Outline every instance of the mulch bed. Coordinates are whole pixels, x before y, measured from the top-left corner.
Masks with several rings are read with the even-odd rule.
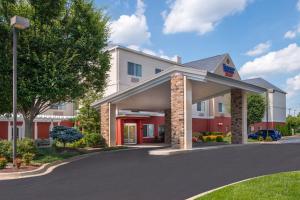
[[[0,174],[3,173],[21,172],[29,171],[34,170],[40,167],[40,165],[31,165],[27,166],[23,165],[19,168],[21,169],[13,168],[12,164],[8,164],[6,168],[5,169],[1,169],[0,172]]]

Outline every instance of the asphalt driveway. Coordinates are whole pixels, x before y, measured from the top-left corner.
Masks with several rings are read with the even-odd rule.
[[[9,181],[0,181],[0,200],[12,200],[16,199],[25,200],[33,200],[37,199],[46,200],[66,200],[70,199],[75,200],[95,200],[103,199],[108,200],[123,199],[135,200],[152,199],[184,199],[219,186],[251,177],[285,171],[300,170],[300,144],[280,144],[274,145],[253,145],[230,147],[219,149],[201,151],[164,157],[154,156],[149,156],[147,152],[150,149],[144,149],[114,152],[104,152],[60,167],[56,169],[50,174],[39,177]]]

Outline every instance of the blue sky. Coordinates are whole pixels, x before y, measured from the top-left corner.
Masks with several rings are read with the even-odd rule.
[[[112,32],[111,41],[116,43],[170,59],[177,55],[181,56],[184,62],[195,60],[224,53],[229,53],[233,59],[243,78],[255,77],[260,76],[290,93],[287,99],[287,108],[297,109],[300,113],[300,6],[300,0],[209,0],[112,0],[95,0],[96,7],[103,8],[110,18]]]

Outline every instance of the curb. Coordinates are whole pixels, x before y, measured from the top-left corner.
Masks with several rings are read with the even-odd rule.
[[[0,181],[10,180],[27,178],[41,176],[51,173],[54,169],[60,166],[76,161],[95,155],[103,153],[131,150],[135,150],[135,148],[128,148],[123,149],[118,149],[114,150],[106,151],[101,150],[76,156],[66,159],[44,164],[38,168],[31,171],[20,172],[4,173],[0,173]]]
[[[232,144],[213,146],[201,147],[197,147],[190,149],[170,149],[172,148],[166,149],[160,149],[150,150],[148,153],[153,156],[167,156],[181,154],[187,153],[191,153],[197,151],[205,151],[209,150],[227,148],[234,147],[238,147],[252,145],[259,145],[256,143],[249,143],[245,144]]]

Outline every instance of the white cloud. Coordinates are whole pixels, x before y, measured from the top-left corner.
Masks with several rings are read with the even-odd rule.
[[[129,16],[130,15],[121,15],[118,20],[112,21],[110,26],[111,30],[111,38],[110,38],[113,43],[127,45],[140,45],[151,42],[150,41],[151,33],[149,32],[146,18],[144,14],[145,10],[145,5],[143,1],[141,0],[137,0],[137,7],[135,13]]]
[[[138,46],[134,45],[130,45],[128,46],[127,47],[134,50],[143,52],[150,55],[160,57],[168,60],[175,61],[175,63],[177,59],[177,55],[171,56],[164,55],[166,54],[161,50],[160,50],[157,52],[147,48],[142,48]]]
[[[292,39],[296,37],[297,35],[297,31],[293,31],[289,30],[291,31],[287,31],[284,36],[284,38],[288,39]]]
[[[298,0],[297,7],[298,11],[300,11],[300,0]]]
[[[251,0],[228,0],[224,1],[216,0],[176,0],[169,4],[170,10],[168,11],[163,11],[162,15],[165,21],[164,26],[163,32],[166,34],[181,32],[196,32],[199,34],[204,34],[213,30],[218,23],[225,17],[243,11],[247,5]]]
[[[300,92],[300,74],[296,75],[295,77],[289,78],[288,78],[286,82],[287,86],[287,91],[289,96],[293,96],[298,93]]]
[[[295,71],[300,69],[300,48],[297,44],[293,43],[294,44],[291,44],[285,48],[281,49],[280,50],[271,52],[263,56],[256,58],[252,61],[250,61],[246,63],[241,67],[240,72],[241,75],[249,77],[250,76],[257,75],[261,76],[262,75],[266,75],[271,73],[276,74]]]
[[[265,53],[268,52],[271,46],[271,42],[269,41],[268,41],[264,43],[261,43],[257,45],[252,49],[247,52],[246,51],[246,55],[251,56],[257,56]]]

